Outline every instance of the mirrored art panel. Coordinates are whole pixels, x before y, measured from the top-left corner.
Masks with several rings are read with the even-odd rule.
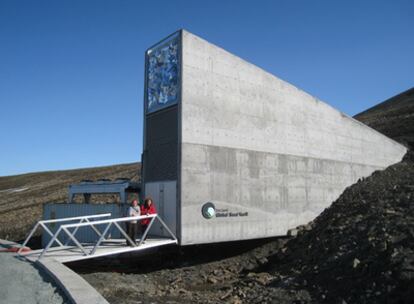
[[[166,41],[164,41],[151,49],[147,51],[147,113],[153,112],[171,105],[177,103],[179,96],[179,32]]]

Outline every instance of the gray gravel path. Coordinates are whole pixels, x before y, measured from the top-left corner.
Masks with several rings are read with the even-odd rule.
[[[1,252],[0,255],[0,303],[17,304],[23,303],[28,304],[36,303],[49,304],[47,303],[55,304],[68,303],[58,292],[56,288],[49,282],[47,278],[42,275],[37,268],[36,268],[29,262],[16,258],[14,254]]]

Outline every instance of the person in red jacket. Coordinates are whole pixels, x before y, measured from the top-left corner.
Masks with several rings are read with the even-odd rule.
[[[155,206],[151,197],[146,197],[142,206],[141,204],[141,215],[146,215],[153,214],[157,213]],[[142,233],[144,233],[148,226],[151,220],[151,218],[145,218],[141,220],[141,229]]]

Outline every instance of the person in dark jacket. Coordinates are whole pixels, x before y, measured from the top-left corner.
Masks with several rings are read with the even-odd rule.
[[[151,197],[146,197],[142,206],[141,204],[141,215],[146,215],[153,214],[157,213],[155,206]],[[151,218],[146,218],[141,220],[141,230],[143,234],[148,227],[148,226],[151,220]]]

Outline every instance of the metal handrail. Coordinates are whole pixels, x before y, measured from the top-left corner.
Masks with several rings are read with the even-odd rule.
[[[102,220],[94,221],[93,223],[94,225],[105,224],[111,222],[127,222],[137,220],[137,221],[140,220],[148,218],[153,218],[158,216],[158,214],[147,214],[149,215],[144,215],[129,217],[113,218],[115,219]],[[89,226],[89,223],[74,223],[72,224],[65,224],[65,227],[68,228],[78,227]]]
[[[166,230],[173,240],[177,241],[177,238],[161,218],[156,214],[150,214],[148,215],[142,215],[138,216],[117,218],[113,219],[101,220],[90,222],[82,222],[78,223],[68,224],[61,225],[54,235],[50,241],[41,253],[38,259],[41,259],[51,247],[55,241],[58,241],[58,237],[60,233],[64,232],[75,244],[83,253],[85,255],[93,255],[96,251],[100,244],[105,240],[105,236],[111,227],[115,226],[125,238],[132,246],[136,247],[141,245],[145,239],[151,227],[157,218],[160,223]],[[107,224],[93,248],[88,252],[86,250],[82,244],[76,239],[75,235],[79,227],[90,227],[93,229],[95,225],[102,225]],[[138,245],[135,244],[135,243],[118,223],[123,222],[139,221],[145,219],[149,219],[150,218],[151,220],[144,232]],[[71,234],[69,228],[75,228]]]
[[[42,220],[38,222],[48,223],[63,222],[68,221],[85,219],[85,218],[89,219],[103,217],[111,216],[111,213],[107,213],[103,214],[98,214],[81,216],[64,218],[52,219],[46,220]]]
[[[27,244],[39,226],[40,226],[53,238],[53,234],[50,230],[45,224],[60,222],[64,222],[78,220],[79,220],[81,224],[85,220],[90,223],[89,220],[90,219],[103,217],[107,217],[111,216],[111,213],[107,213],[103,214],[99,214],[80,216],[76,217],[62,218],[57,219],[41,220],[37,222],[30,232],[21,246],[17,253],[20,253]],[[57,237],[55,240],[59,245],[60,246],[64,246]],[[97,221],[93,221],[93,225]],[[68,243],[67,241],[66,244]]]

